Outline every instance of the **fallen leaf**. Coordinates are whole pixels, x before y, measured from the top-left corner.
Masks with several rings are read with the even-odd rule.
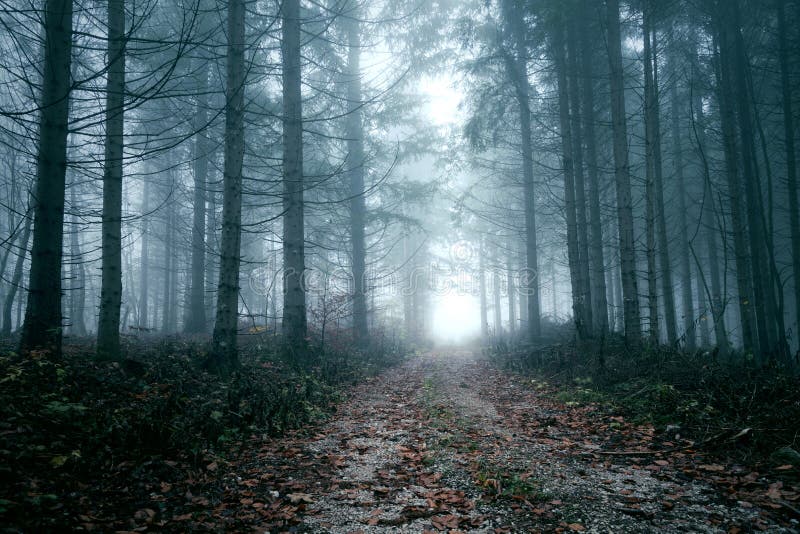
[[[314,502],[312,496],[306,493],[291,493],[287,495],[287,496],[292,504],[308,503],[309,504]]]

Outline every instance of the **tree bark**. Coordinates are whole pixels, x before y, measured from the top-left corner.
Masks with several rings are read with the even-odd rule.
[[[514,337],[517,327],[516,291],[513,273],[513,256],[511,251],[513,250],[510,245],[507,254],[506,274],[507,284],[508,302],[509,332],[511,337]]]
[[[670,258],[664,192],[660,112],[658,56],[657,33],[651,18],[649,26],[652,34],[651,60],[653,81],[651,89],[654,143],[654,164],[656,224],[659,255],[659,262],[661,270],[661,278],[667,341],[673,347],[677,342],[677,330],[675,304],[672,275],[672,267]]]
[[[70,245],[71,262],[70,267],[70,333],[75,336],[85,336],[87,332],[85,320],[85,303],[86,295],[85,286],[86,282],[84,266],[80,248],[78,217],[73,213],[71,222]],[[77,196],[75,192],[76,185],[74,183],[71,188],[71,204],[74,210],[77,205]]]
[[[656,217],[656,153],[657,149],[655,115],[655,108],[656,104],[654,94],[653,67],[651,41],[651,32],[649,20],[649,9],[647,5],[643,11],[643,33],[644,49],[643,53],[644,67],[644,108],[646,177],[645,181],[646,231],[647,283],[648,288],[647,297],[648,306],[649,338],[651,343],[656,344],[660,341],[659,327],[656,253]]]
[[[368,327],[367,323],[366,286],[366,253],[365,228],[366,210],[364,192],[365,161],[364,156],[364,135],[361,106],[362,106],[360,59],[361,50],[359,13],[358,9],[350,9],[344,19],[348,42],[347,83],[347,105],[346,132],[348,153],[347,162],[350,184],[350,216],[351,252],[353,288],[352,303],[354,341],[358,347],[363,347],[367,340]]]
[[[20,347],[21,352],[26,353],[38,349],[50,350],[58,358],[61,354],[62,335],[61,278],[66,167],[67,159],[66,148],[71,80],[71,60],[73,0],[46,0],[44,19],[44,58],[37,163],[35,213],[28,298]]]
[[[590,337],[585,310],[584,292],[585,284],[582,277],[582,268],[579,247],[575,192],[575,175],[573,137],[571,129],[572,121],[570,114],[564,34],[563,20],[559,20],[556,24],[553,34],[553,41],[552,45],[557,77],[563,174],[564,178],[564,192],[565,214],[567,229],[567,241],[568,261],[572,293],[573,315],[577,334],[580,340]]]
[[[704,190],[704,198],[701,219],[703,224],[708,252],[708,261],[711,280],[711,291],[710,300],[713,319],[716,343],[722,357],[728,356],[729,351],[729,344],[725,320],[725,310],[723,290],[720,269],[725,269],[725,265],[720,263],[719,258],[717,239],[717,233],[718,225],[715,220],[715,200],[712,188],[711,175],[706,154],[705,120],[702,97],[697,87],[693,87],[692,103],[693,110],[693,128],[697,145],[698,158],[702,167]],[[697,284],[699,288],[701,283],[706,286],[701,264],[698,260],[696,267],[698,275]],[[686,243],[689,248],[691,243]]]
[[[727,52],[723,53],[726,28],[720,23],[718,48],[716,53],[718,67],[716,72],[722,136],[725,161],[725,172],[727,180],[735,258],[739,309],[742,332],[743,349],[746,355],[753,355],[757,334],[754,327],[755,321],[753,305],[753,295],[751,265],[744,233],[746,229],[741,203],[742,189],[737,158],[737,146],[735,130],[735,113],[733,107],[730,66],[728,62]]]
[[[503,4],[503,14],[510,31],[510,36],[514,50],[506,55],[507,69],[514,85],[515,96],[519,110],[521,147],[523,172],[523,186],[525,221],[525,243],[526,269],[521,272],[520,282],[521,290],[525,292],[527,305],[527,333],[530,340],[537,339],[541,335],[540,288],[538,258],[538,247],[536,229],[536,208],[533,167],[533,157],[530,100],[530,86],[527,70],[527,59],[528,55],[522,20],[516,12],[513,3],[506,0]]]
[[[124,129],[125,55],[126,44],[125,31],[125,0],[108,0],[108,68],[106,94],[106,119],[105,158],[103,187],[101,293],[97,339],[97,357],[103,359],[120,358],[120,312],[122,293],[122,273],[121,242]]]
[[[237,347],[239,282],[241,243],[242,176],[244,152],[244,90],[245,8],[244,0],[231,0],[228,4],[228,41],[227,45],[225,142],[223,189],[223,217],[216,317],[212,341],[212,350],[207,363],[207,368],[222,374],[229,372],[239,365]]]
[[[609,308],[606,294],[605,265],[600,205],[599,173],[595,127],[594,79],[592,47],[589,30],[588,17],[590,0],[583,0],[582,7],[585,16],[580,17],[581,67],[583,82],[582,92],[583,126],[584,137],[586,144],[586,161],[589,184],[590,251],[589,249],[592,277],[593,318],[600,334],[605,334],[609,327]]]
[[[741,28],[738,0],[731,0],[726,3],[728,29],[726,45],[730,51],[731,68],[734,80],[734,91],[741,146],[742,176],[745,188],[745,199],[750,255],[752,266],[754,305],[759,349],[761,358],[767,357],[771,352],[775,340],[773,330],[774,322],[769,320],[768,313],[769,309],[766,303],[768,287],[764,278],[768,272],[765,261],[766,253],[764,246],[765,234],[760,203],[761,192],[756,167],[755,146],[752,113],[746,75],[748,58],[745,51]]]
[[[303,126],[301,80],[301,25],[300,0],[284,0],[281,7],[282,27],[282,41],[281,45],[283,74],[283,172],[284,190],[283,205],[284,209],[283,226],[284,267],[283,282],[284,292],[283,333],[290,347],[301,351],[305,346],[307,331],[306,298],[303,280],[305,271],[303,144],[302,134]]]
[[[485,250],[483,237],[481,235],[479,246],[479,288],[480,300],[479,304],[480,308],[481,335],[484,342],[487,342],[489,337],[488,312],[487,284],[485,262]]]
[[[581,303],[583,311],[585,333],[586,337],[592,337],[594,329],[590,261],[586,194],[583,164],[583,142],[581,102],[579,85],[577,25],[575,20],[569,20],[567,24],[567,65],[568,75],[566,76],[571,125],[575,195],[576,216],[580,281],[582,287],[581,294]]]
[[[12,320],[11,316],[14,302],[17,293],[22,283],[24,272],[24,265],[28,252],[28,246],[31,232],[33,209],[32,211],[31,200],[25,218],[26,218],[22,232],[19,238],[19,244],[15,266],[8,292],[5,297],[3,308],[2,321],[2,329],[0,336],[6,338],[10,336],[12,331],[11,324]]]
[[[206,222],[206,194],[209,156],[210,151],[209,140],[205,130],[208,120],[208,67],[204,64],[199,70],[197,89],[197,100],[195,116],[194,155],[193,174],[194,183],[191,263],[191,280],[190,293],[185,328],[186,332],[192,334],[202,333],[206,331],[205,274],[205,260],[206,244],[205,240]]]
[[[670,85],[671,115],[671,131],[674,171],[677,184],[678,205],[681,290],[683,326],[686,351],[694,351],[696,347],[696,337],[691,270],[687,217],[686,190],[681,136],[679,95],[676,69],[673,73],[674,78]],[[707,199],[708,202],[714,199]]]
[[[628,142],[621,46],[619,11],[619,0],[607,0],[607,15],[612,121],[618,228],[621,264],[621,272],[625,331],[625,336],[628,343],[635,346],[640,342],[641,334],[636,267],[630,173],[628,154]]]
[[[777,0],[777,12],[782,104],[784,135],[784,145],[786,156],[787,184],[789,200],[789,222],[791,237],[793,279],[795,303],[795,324],[800,326],[800,210],[798,206],[797,168],[796,161],[794,121],[789,63],[789,47],[787,35],[785,6],[786,0]]]
[[[143,184],[142,205],[141,209],[142,215],[140,270],[140,286],[138,320],[138,328],[146,330],[149,326],[149,279],[150,275],[149,270],[149,233],[150,235],[148,220],[150,188],[150,183],[148,179]]]

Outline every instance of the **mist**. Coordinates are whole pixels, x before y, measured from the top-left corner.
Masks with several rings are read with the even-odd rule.
[[[0,345],[7,367],[39,361],[153,377],[170,374],[151,370],[181,360],[213,387],[269,367],[340,385],[417,356],[479,354],[514,372],[542,372],[568,380],[586,376],[599,388],[637,376],[672,376],[683,368],[724,370],[731,378],[764,381],[771,372],[792,383],[800,363],[800,213],[797,178],[800,59],[800,14],[795,0],[534,0],[139,0],[2,0],[0,8]]]

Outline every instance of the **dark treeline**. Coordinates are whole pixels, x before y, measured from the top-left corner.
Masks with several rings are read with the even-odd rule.
[[[553,323],[571,322],[578,340],[600,340],[620,334],[631,348],[660,343],[688,351],[708,349],[726,359],[791,364],[795,359],[800,301],[800,247],[795,136],[800,58],[798,3],[790,0],[557,0],[516,1],[300,0],[5,1],[0,2],[0,178],[5,215],[0,222],[2,333],[18,336],[20,351],[61,353],[64,337],[95,337],[98,358],[121,358],[121,336],[156,334],[211,335],[206,367],[223,373],[237,367],[239,334],[280,333],[281,343],[298,355],[333,332],[359,351],[381,332],[397,329],[413,340],[430,334],[435,295],[437,269],[446,264],[451,282],[462,268],[475,283],[481,334],[536,342]],[[436,79],[450,81],[463,96],[459,112],[442,126],[423,97]]]

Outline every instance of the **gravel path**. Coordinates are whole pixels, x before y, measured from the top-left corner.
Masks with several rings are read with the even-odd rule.
[[[308,455],[327,459],[330,468],[299,497],[307,502],[297,531],[346,533],[411,532],[703,532],[798,532],[796,522],[781,523],[758,505],[729,496],[685,467],[688,455],[650,448],[654,429],[635,425],[590,407],[565,407],[523,380],[497,371],[468,351],[426,353],[355,388],[334,419],[304,446]],[[607,454],[614,450],[627,452],[621,455]]]

